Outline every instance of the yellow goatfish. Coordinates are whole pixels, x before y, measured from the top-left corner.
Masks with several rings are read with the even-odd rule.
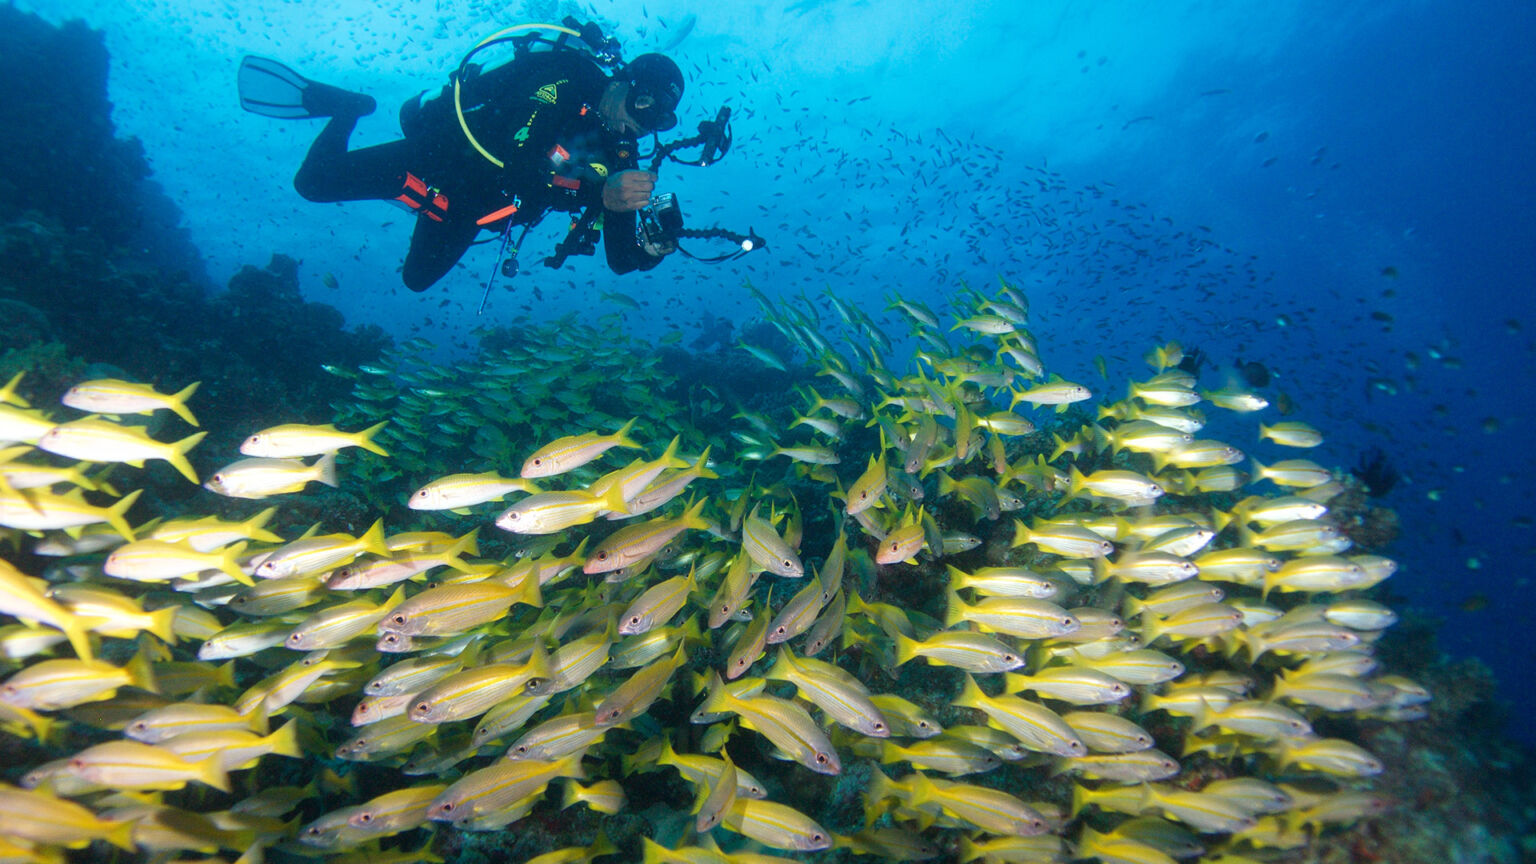
[[[518,534],[552,534],[573,526],[592,522],[603,512],[627,513],[622,486],[614,485],[602,498],[580,490],[535,493],[511,506],[498,517],[495,524],[501,529]]]
[[[290,458],[314,456],[336,451],[344,447],[356,446],[385,457],[389,452],[373,441],[374,437],[389,421],[383,421],[358,432],[344,432],[329,424],[321,425],[287,424],[271,427],[250,435],[240,446],[240,452],[245,456],[276,458]]]
[[[594,433],[562,437],[540,448],[525,461],[519,475],[526,479],[555,476],[568,472],[597,458],[612,447],[625,447],[639,449],[640,445],[627,436],[639,418],[633,418],[612,435],[601,435]]]
[[[117,415],[126,414],[149,414],[158,409],[170,409],[193,427],[200,425],[185,404],[197,389],[200,382],[194,382],[175,394],[163,394],[156,391],[150,385],[116,379],[98,379],[80,383],[70,388],[60,400],[64,405],[93,413]]]
[[[69,759],[66,772],[85,781],[126,791],[173,791],[185,787],[188,782],[196,780],[224,792],[230,792],[228,777],[217,755],[198,762],[188,761],[158,746],[123,739],[93,746],[79,752]]]
[[[155,459],[167,461],[193,484],[199,481],[185,454],[206,436],[207,432],[199,432],[173,443],[155,441],[140,427],[119,425],[96,417],[89,417],[54,426],[40,437],[36,443],[39,448],[65,457],[95,462],[120,462],[141,468],[146,460]]]
[[[43,623],[62,631],[68,638],[80,660],[90,661],[94,657],[85,624],[62,606],[47,597],[36,583],[4,559],[0,557],[0,612],[20,618]]]
[[[539,492],[538,488],[523,478],[505,478],[493,471],[476,474],[453,474],[432,481],[415,491],[408,500],[407,505],[414,510],[465,510],[478,504],[501,500],[512,492]]]
[[[252,578],[240,568],[239,561],[247,546],[244,541],[216,552],[199,552],[188,544],[154,539],[145,539],[131,542],[112,551],[104,562],[103,571],[106,575],[138,582],[164,582],[179,578],[191,577],[205,570],[218,569],[237,581],[248,586],[254,584]]]
[[[132,838],[135,823],[130,821],[111,821],[100,819],[90,810],[69,800],[55,797],[41,791],[22,789],[0,782],[0,808],[7,816],[6,834],[12,837],[48,846],[62,846],[73,849],[83,849],[93,840],[100,839],[131,852],[136,848]],[[27,850],[20,860],[33,859],[31,850]]]
[[[52,711],[110,698],[120,687],[134,686],[153,691],[155,687],[153,672],[147,660],[140,653],[121,668],[100,660],[58,659],[39,662],[18,671],[0,685],[0,702],[23,708]]]
[[[639,524],[625,526],[601,541],[588,557],[583,567],[583,572],[589,574],[605,573],[621,569],[655,554],[680,534],[688,529],[707,530],[710,524],[700,516],[706,501],[700,500],[677,518],[652,520]]]
[[[778,533],[771,523],[759,516],[756,506],[743,522],[742,537],[742,549],[758,566],[778,575],[793,578],[799,578],[805,575],[804,567],[798,556],[788,543]]]
[[[334,453],[327,453],[310,466],[297,459],[247,458],[230,464],[216,472],[204,486],[207,490],[230,497],[249,499],[261,499],[272,495],[300,492],[309,482],[314,481],[333,487],[337,486]]]
[[[109,507],[99,507],[88,503],[78,488],[64,495],[55,495],[39,488],[25,492],[0,492],[0,525],[25,531],[42,531],[56,529],[68,529],[106,522],[128,541],[134,540],[134,533],[124,516],[143,490],[135,490]]]

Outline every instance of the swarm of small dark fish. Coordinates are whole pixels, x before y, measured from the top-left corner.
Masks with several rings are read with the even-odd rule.
[[[535,328],[453,369],[425,362],[410,343],[369,368],[330,371],[355,379],[354,402],[339,406],[335,425],[284,424],[254,431],[220,471],[198,479],[185,454],[199,443],[193,386],[169,395],[130,381],[82,381],[57,409],[30,406],[13,379],[0,393],[0,529],[25,558],[58,557],[42,578],[0,561],[0,651],[13,669],[0,685],[0,725],[59,754],[1,788],[0,858],[57,861],[64,849],[120,847],[152,860],[185,853],[255,862],[281,850],[334,860],[431,860],[463,832],[503,832],[512,844],[542,815],[581,805],[612,815],[674,776],[693,791],[619,848],[603,832],[531,860],[758,861],[832,849],[873,860],[1168,862],[1296,850],[1388,806],[1370,787],[1383,762],[1353,742],[1318,731],[1423,716],[1424,688],[1378,668],[1370,647],[1396,615],[1367,596],[1396,564],[1355,549],[1328,508],[1343,486],[1330,470],[1302,457],[1259,460],[1214,434],[1244,433],[1253,446],[1304,450],[1323,443],[1320,431],[1296,420],[1242,427],[1269,403],[1256,390],[1198,390],[1175,343],[1147,355],[1153,371],[1117,399],[1047,372],[1020,291],[1003,282],[995,294],[958,291],[952,328],[923,305],[893,299],[909,330],[894,334],[830,292],[817,304],[758,299],[794,356],[739,342],[740,350],[800,382],[779,408],[730,411],[720,397],[663,373],[651,347],[625,336],[616,318]],[[265,500],[244,520],[137,513],[134,467],[159,458],[223,497]],[[286,498],[328,485],[386,496],[372,524],[275,533]],[[134,419],[166,409],[189,430],[170,442],[151,438]],[[293,782],[275,789],[254,778],[276,762]],[[369,762],[367,789],[346,781]]]

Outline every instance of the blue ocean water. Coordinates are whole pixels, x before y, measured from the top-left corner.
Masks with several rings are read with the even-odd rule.
[[[1404,478],[1382,501],[1400,515],[1398,602],[1441,618],[1440,648],[1485,659],[1503,682],[1518,736],[1533,738],[1532,656],[1527,626],[1533,603],[1532,392],[1536,390],[1536,221],[1535,10],[1528,2],[1298,3],[796,3],[773,9],[745,3],[324,4],[18,3],[54,22],[77,17],[106,32],[118,134],[140,138],[157,180],[178,203],[214,286],[278,251],[302,258],[302,290],[358,322],[432,339],[449,360],[478,324],[592,313],[604,291],[640,300],[623,325],[656,337],[718,315],[742,323],[755,312],[743,280],[776,297],[833,290],[873,310],[895,294],[940,307],[962,282],[984,287],[1001,274],[1030,293],[1035,331],[1054,370],[1085,381],[1102,355],[1115,382],[1145,371],[1140,355],[1156,341],[1179,339],[1227,370],[1239,359],[1264,363],[1303,418],[1329,434],[1315,460],[1348,467],[1369,447],[1381,448]],[[486,316],[474,316],[484,282],[496,268],[493,244],[475,248],[441,284],[418,296],[398,286],[410,216],[377,202],[316,206],[295,195],[290,179],[320,122],[279,122],[239,111],[234,70],[246,52],[280,58],[314,78],[375,95],[382,109],[359,125],[355,146],[396,138],[395,106],[423,89],[437,89],[473,42],[507,24],[568,14],[598,20],[633,53],[666,47],[688,77],[679,135],[727,103],[735,110],[733,152],[709,170],[664,167],[661,186],[680,195],[691,226],[755,227],[769,249],[719,267],[676,258],[650,274],[617,278],[596,259],[576,259],[558,273],[533,266],[494,292]],[[564,224],[551,218],[528,241],[538,256],[558,240]]]

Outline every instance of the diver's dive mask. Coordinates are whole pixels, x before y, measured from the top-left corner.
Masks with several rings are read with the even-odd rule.
[[[683,78],[680,70],[673,61],[661,54],[649,53],[638,56],[623,69],[631,84],[625,103],[626,112],[648,132],[661,132],[673,128],[677,122],[675,111],[680,101],[683,90]]]

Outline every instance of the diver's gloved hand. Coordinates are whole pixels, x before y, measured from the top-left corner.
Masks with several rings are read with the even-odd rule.
[[[625,170],[609,176],[603,187],[603,205],[607,210],[615,212],[632,212],[640,209],[648,203],[654,190],[657,177],[653,172],[637,170]]]

